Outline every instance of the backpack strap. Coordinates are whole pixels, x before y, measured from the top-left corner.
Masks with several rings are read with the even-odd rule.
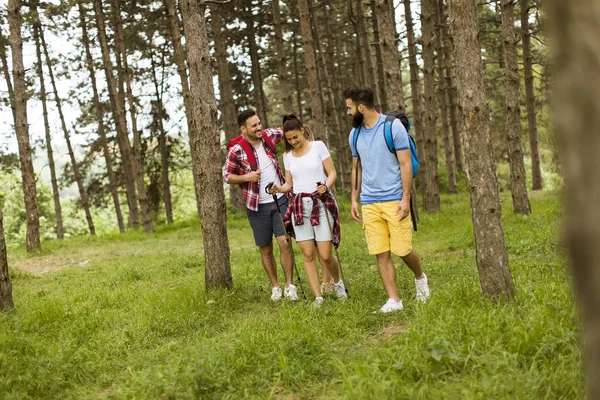
[[[242,136],[241,139],[237,142],[243,149],[247,155],[250,166],[252,171],[256,171],[257,169],[257,162],[254,154],[254,150],[250,143],[244,138]]]
[[[353,137],[353,144],[355,149],[358,156],[358,162],[355,175],[355,190],[358,190],[358,168],[360,164],[360,155],[358,154],[357,143],[359,133],[362,125],[357,128],[354,128]]]
[[[274,144],[271,140],[269,136],[267,135],[265,131],[263,131],[262,134],[263,139],[266,144],[271,150],[274,153],[276,153],[276,148]]]
[[[387,148],[393,154],[395,154],[395,147],[392,135],[391,128],[393,123],[396,118],[394,116],[388,115],[387,114],[386,119],[384,125],[384,136]]]

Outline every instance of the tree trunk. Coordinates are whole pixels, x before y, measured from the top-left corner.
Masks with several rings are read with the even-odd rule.
[[[412,17],[410,5],[410,0],[403,0],[407,33],[407,40],[408,46],[411,90],[412,110],[413,115],[412,120],[414,128],[418,157],[421,162],[425,162],[424,155],[423,116],[421,101],[421,88],[419,78],[419,74],[416,56],[416,48]],[[424,174],[423,170],[419,168],[418,176],[422,182]],[[420,182],[421,195],[424,195],[424,184]]]
[[[422,50],[424,85],[423,127],[424,155],[422,182],[424,187],[423,198],[423,210],[426,212],[440,212],[439,183],[436,126],[435,76],[434,49],[434,19],[437,6],[436,0],[421,0],[421,15],[422,37],[423,46]]]
[[[347,0],[347,6],[349,19],[353,27],[354,32],[356,40],[356,51],[354,59],[353,72],[353,85],[357,84],[361,86],[367,85],[366,69],[365,64],[364,50],[361,41],[361,36],[359,27],[359,23],[357,18],[354,14],[353,5],[353,0]]]
[[[394,18],[391,13],[390,0],[378,1],[373,1],[376,5],[373,12],[376,14],[379,33],[379,45],[382,55],[382,68],[384,72],[383,78],[380,86],[385,88],[382,92],[387,96],[380,101],[387,106],[382,110],[405,110],[405,105],[403,95],[401,73],[399,66],[399,54],[396,43],[396,30],[394,22]]]
[[[600,181],[597,174],[600,169],[600,98],[600,81],[597,74],[600,67],[600,45],[597,39],[600,35],[600,16],[598,2],[591,0],[568,2],[554,0],[546,3],[554,56],[553,70],[555,74],[553,100],[554,120],[559,141],[562,146],[563,171],[566,186],[565,227],[565,244],[570,258],[575,290],[580,309],[583,339],[583,358],[587,373],[587,399],[600,399],[600,312],[600,223]]]
[[[377,75],[376,82],[378,82],[379,96],[381,110],[390,110],[390,106],[387,102],[387,91],[384,66],[383,51],[382,47],[383,45],[383,41],[389,41],[382,38],[380,33],[379,20],[382,17],[378,15],[380,11],[379,11],[376,0],[370,0],[370,4],[372,20],[374,43],[375,41],[375,46],[377,65]],[[381,5],[386,5],[388,9],[382,10],[388,16],[391,9],[389,6],[389,1],[385,0],[378,3]],[[391,43],[396,44],[396,31],[394,25],[394,36]],[[400,70],[396,72],[400,75]]]
[[[459,125],[460,119],[458,115],[457,94],[457,90],[455,84],[455,74],[452,59],[452,40],[448,28],[448,20],[446,10],[444,4],[444,0],[438,0],[438,9],[442,19],[441,26],[443,39],[443,53],[445,69],[446,89],[448,93],[448,97],[450,114],[450,121],[451,125],[454,151],[454,158],[458,171],[464,171],[463,152]]]
[[[13,87],[10,75],[6,53],[5,43],[9,42],[2,36],[2,31],[0,28],[0,60],[3,73],[6,81],[8,92],[10,105],[13,116],[13,120],[17,121],[16,120],[15,106],[14,103],[15,99],[14,94]],[[3,22],[1,16],[0,18],[0,24],[4,23]]]
[[[188,134],[190,149],[190,155],[192,163],[192,172],[195,190],[198,217],[200,217],[200,200],[201,196],[198,178],[199,174],[198,169],[199,168],[193,156],[194,151],[193,144],[197,141],[193,136],[192,122],[191,119],[193,118],[190,99],[190,93],[187,70],[185,62],[185,53],[181,42],[180,25],[176,7],[175,0],[164,0],[168,15],[172,42],[174,50],[175,60],[177,67],[178,74],[180,78],[183,101],[186,112],[186,118],[188,130]]]
[[[114,8],[115,30],[119,44],[118,48],[122,58],[122,73],[125,80],[127,98],[132,126],[133,136],[132,159],[132,165],[134,169],[134,175],[137,188],[139,202],[145,231],[150,232],[154,231],[151,213],[145,187],[143,167],[143,162],[141,152],[141,140],[140,133],[137,128],[137,123],[135,103],[131,87],[131,77],[129,71],[127,56],[128,56],[125,39],[123,31],[123,24],[120,13],[120,0],[113,0],[114,4]]]
[[[357,16],[359,33],[361,37],[361,44],[363,49],[366,69],[365,73],[366,79],[366,85],[373,89],[375,97],[375,106],[380,109],[379,85],[377,81],[376,76],[371,49],[371,45],[369,37],[369,33],[367,28],[364,4],[363,0],[358,0],[358,12]]]
[[[508,262],[501,219],[501,211],[489,126],[489,113],[485,92],[481,54],[481,48],[478,36],[477,4],[475,0],[454,0],[451,5],[452,32],[454,36],[454,48],[456,64],[462,67],[457,69],[458,97],[462,112],[463,140],[465,148],[467,172],[476,249],[476,257],[481,286],[484,294],[491,297],[502,297],[508,300],[514,296],[514,288]]]
[[[222,158],[220,146],[220,134],[218,128],[216,101],[213,88],[211,65],[204,13],[204,9],[194,0],[181,0],[181,7],[188,48],[188,63],[190,71],[190,90],[193,120],[194,137],[198,140],[194,145],[194,155],[200,167],[199,181],[202,188],[201,209],[201,221],[204,247],[205,281],[207,288],[220,286],[230,288],[233,284],[230,267],[229,244],[226,227],[226,208],[222,178]]]
[[[441,8],[440,10],[438,0],[435,0],[435,5],[436,25],[435,42],[437,58],[438,87],[437,92],[442,119],[441,136],[443,136],[445,154],[445,158],[448,180],[448,191],[451,193],[457,193],[456,182],[455,165],[454,160],[452,142],[452,133],[448,116],[449,103],[448,90],[445,80],[444,69],[443,36]]]
[[[53,90],[56,104],[62,128],[71,162],[74,175],[78,188],[80,196],[80,200],[84,209],[89,230],[91,235],[95,235],[95,229],[91,215],[89,203],[83,182],[70,140],[70,135],[67,128],[62,109],[62,103],[57,88],[52,68],[52,64],[46,44],[43,30],[41,24],[37,24],[37,29],[41,42],[42,47],[45,57],[50,80]],[[37,10],[35,12],[37,15]]]
[[[297,115],[302,121],[303,119],[302,94],[300,83],[300,75],[298,65],[298,48],[297,35],[293,34],[293,62],[295,82],[296,94],[297,111]]]
[[[36,20],[33,26],[33,35],[36,47],[37,65],[37,72],[40,83],[40,98],[42,105],[44,123],[47,154],[51,177],[51,182],[53,193],[54,204],[56,223],[56,233],[58,239],[64,239],[64,232],[62,218],[62,211],[60,201],[60,195],[56,175],[56,171],[53,154],[52,143],[48,118],[48,114],[46,97],[46,93],[41,52],[41,48],[39,36],[40,25],[37,14],[35,16]]]
[[[239,135],[235,104],[233,96],[233,91],[229,67],[229,63],[227,59],[226,40],[222,30],[223,24],[221,17],[221,6],[215,4],[211,5],[212,29],[213,39],[215,43],[215,57],[217,61],[219,83],[220,99],[220,110],[222,114],[222,123],[227,141]],[[229,185],[230,205],[240,211],[245,209],[242,193],[240,185]],[[280,80],[280,84],[286,87],[287,93],[287,75],[286,79]],[[291,92],[289,92],[290,107],[289,111],[291,111]],[[282,91],[282,96],[286,96]]]
[[[262,79],[261,81],[260,66],[258,56],[258,51],[256,41],[254,23],[254,16],[252,10],[252,2],[248,2],[246,14],[247,36],[252,66],[252,80],[254,88],[254,92],[253,92],[257,113],[261,121],[263,127],[268,127],[267,111],[264,107],[265,102],[263,98]]]
[[[118,186],[112,166],[112,162],[104,125],[104,115],[103,106],[100,102],[97,87],[94,66],[94,61],[91,54],[89,37],[87,29],[86,14],[82,2],[78,2],[82,32],[82,40],[86,54],[86,65],[89,72],[93,92],[95,111],[96,109],[96,118],[98,122],[98,131],[102,144],[105,161],[111,194],[115,208],[118,225],[120,233],[125,233],[125,228],[117,189]]]
[[[531,49],[531,35],[529,27],[529,4],[530,0],[519,0],[521,11],[521,30],[524,74],[525,82],[526,105],[528,121],[528,125],[532,170],[532,190],[541,190],[543,187],[538,139],[538,134],[536,118],[536,105],[534,87],[533,65]]]
[[[163,189],[163,199],[167,221],[169,225],[173,224],[172,200],[170,187],[169,170],[169,148],[167,144],[167,134],[163,122],[166,114],[163,105],[163,96],[162,89],[163,85],[159,85],[156,75],[158,68],[154,59],[154,50],[150,48],[151,53],[150,58],[151,59],[152,71],[151,75],[155,89],[156,100],[152,102],[152,111],[154,123],[156,124],[156,130],[159,134],[159,147],[161,158],[161,178]],[[161,67],[164,75],[164,68],[165,66],[164,57],[161,57],[162,63]]]
[[[106,33],[102,0],[94,0],[96,22],[98,29],[98,36],[100,40],[104,67],[113,117],[116,127],[117,139],[121,156],[122,168],[126,183],[126,190],[130,214],[130,224],[135,229],[139,229],[139,212],[137,202],[137,197],[134,174],[131,158],[131,145],[128,137],[124,109],[120,106],[121,102],[120,97],[114,77]]]
[[[27,97],[23,62],[22,41],[20,29],[21,25],[21,19],[20,10],[21,4],[20,0],[8,0],[8,19],[10,30],[9,38],[11,47],[13,80],[14,89],[15,129],[18,143],[26,216],[27,231],[26,236],[26,245],[29,252],[41,249],[40,239],[38,207],[37,207],[35,174],[33,168],[31,146],[30,148],[27,114]]]
[[[8,270],[7,251],[3,226],[3,211],[2,213],[3,205],[0,199],[0,313],[14,307],[12,292],[12,286]]]
[[[311,26],[308,0],[298,0],[298,5],[302,34],[306,65],[311,101],[312,118],[313,130],[317,139],[322,140],[326,143],[328,142],[327,132],[324,128],[324,116],[322,100],[322,95],[319,89],[319,78],[318,78],[313,36]]]
[[[517,50],[517,40],[514,28],[514,15],[513,0],[502,0],[501,5],[502,9],[501,13],[504,49],[505,73],[506,130],[509,157],[511,184],[511,191],[513,203],[513,209],[515,213],[528,215],[531,211],[530,203],[528,198],[521,137],[519,85],[520,80]]]
[[[292,94],[288,87],[287,57],[286,56],[284,44],[280,13],[279,0],[272,0],[272,4],[273,20],[275,32],[277,52],[277,56],[279,73],[278,77],[279,81],[280,96],[281,96],[284,113],[288,113],[293,110],[292,101]]]

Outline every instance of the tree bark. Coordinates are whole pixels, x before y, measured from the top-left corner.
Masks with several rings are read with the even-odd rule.
[[[356,51],[354,59],[353,71],[354,81],[361,86],[367,85],[366,69],[365,64],[364,49],[361,43],[361,36],[358,19],[354,14],[353,3],[354,0],[347,0],[347,7],[349,19],[353,27],[355,38]]]
[[[14,307],[14,304],[12,294],[12,284],[10,278],[8,269],[7,252],[3,227],[3,206],[2,199],[0,199],[0,313]]]
[[[458,114],[457,95],[457,91],[455,83],[455,74],[452,57],[452,40],[448,28],[448,20],[446,10],[444,6],[444,0],[438,0],[438,6],[439,12],[442,18],[443,51],[445,69],[446,89],[447,87],[450,115],[450,121],[451,125],[454,151],[454,158],[456,165],[457,171],[464,171],[463,152],[459,124],[460,120]]]
[[[365,73],[367,86],[373,89],[375,97],[375,106],[380,109],[381,103],[379,93],[379,83],[377,82],[371,49],[371,45],[367,25],[363,0],[358,0],[358,11],[357,16],[359,33],[361,37],[361,45],[363,49],[366,69]]]
[[[297,36],[295,33],[293,36],[293,62],[295,82],[296,95],[297,111],[297,115],[302,121],[303,119],[302,94],[300,82],[300,77],[298,65],[298,45]]]
[[[11,47],[14,87],[15,131],[17,136],[23,188],[27,227],[26,240],[27,251],[31,252],[41,249],[39,226],[39,216],[36,196],[37,192],[30,145],[27,115],[27,99],[23,59],[21,31],[20,0],[8,0],[8,19],[10,30],[9,38]]]
[[[52,68],[52,63],[50,58],[41,24],[37,23],[37,28],[45,58],[50,80],[53,90],[56,104],[62,128],[71,162],[74,175],[78,188],[80,196],[80,200],[84,209],[89,230],[91,235],[95,235],[95,229],[92,218],[88,198],[79,169],[70,140],[70,135],[67,128],[62,109],[62,105],[56,84]],[[35,12],[37,15],[37,10]]]
[[[508,262],[501,219],[501,211],[495,167],[492,151],[489,124],[489,110],[486,101],[480,43],[478,37],[477,4],[475,0],[453,0],[450,11],[455,45],[454,49],[456,64],[461,67],[457,69],[458,96],[462,112],[463,142],[465,147],[467,174],[475,239],[476,257],[482,291],[486,295],[494,298],[499,297],[509,299],[514,296],[514,288]]]
[[[13,87],[8,65],[8,61],[7,61],[5,44],[9,41],[5,39],[2,34],[2,30],[0,28],[0,60],[3,73],[6,81],[9,98],[10,105],[13,116],[13,120],[16,120],[15,105],[14,106],[15,99]],[[3,23],[1,16],[0,18],[0,24]]]
[[[382,18],[378,15],[380,12],[376,4],[386,5],[387,9],[383,10],[387,16],[391,9],[387,0],[380,1],[374,0],[370,0],[370,4],[373,30],[373,35],[375,46],[375,53],[377,69],[377,75],[376,82],[378,82],[379,96],[381,110],[390,110],[390,106],[387,102],[387,91],[384,66],[383,51],[382,47],[384,39],[383,40],[380,33],[379,20]],[[395,44],[396,29],[394,25],[394,36],[392,42]]]
[[[176,7],[175,0],[164,0],[169,19],[169,24],[177,69],[181,84],[183,101],[186,112],[186,118],[188,130],[188,134],[190,149],[190,155],[192,162],[192,172],[195,190],[198,217],[200,217],[200,188],[198,180],[198,166],[193,156],[193,144],[197,140],[193,137],[192,120],[193,117],[191,109],[190,93],[187,69],[185,62],[185,52],[181,42],[180,25]]]
[[[382,110],[405,110],[405,105],[403,95],[401,72],[399,65],[399,52],[396,43],[396,30],[394,22],[394,18],[391,13],[390,0],[372,0],[375,4],[374,13],[376,14],[379,34],[379,48],[381,49],[382,59],[383,78],[380,86],[385,88],[382,92],[385,96],[381,102],[387,106]]]
[[[423,46],[422,50],[424,83],[423,128],[423,138],[424,162],[419,165],[423,167],[422,183],[424,187],[423,198],[423,210],[426,212],[440,212],[439,183],[436,126],[435,76],[434,49],[434,21],[437,5],[436,0],[421,0],[421,16],[422,38]]]
[[[326,143],[328,142],[327,132],[324,128],[324,114],[322,100],[322,95],[319,88],[319,78],[318,78],[313,36],[311,26],[308,0],[298,0],[298,5],[302,34],[306,65],[306,69],[308,78],[311,101],[312,118],[313,130],[317,139],[322,140]]]
[[[531,156],[532,180],[532,190],[541,190],[543,186],[539,148],[538,139],[538,133],[536,117],[536,106],[534,86],[533,65],[531,49],[531,35],[529,27],[529,4],[530,0],[519,0],[521,12],[520,13],[524,76],[525,80],[526,106],[528,121],[529,140]]]
[[[442,10],[440,9],[438,0],[435,0],[435,5],[436,25],[435,40],[438,80],[438,85],[437,94],[442,118],[441,135],[443,137],[445,156],[446,167],[448,179],[448,191],[451,193],[457,193],[455,167],[452,142],[452,132],[450,126],[450,121],[448,117],[449,103],[448,89],[446,85],[444,72],[445,68],[444,61],[443,45]]]
[[[60,201],[60,195],[56,175],[56,171],[53,154],[52,142],[48,117],[45,82],[44,78],[39,33],[40,25],[38,19],[37,12],[35,16],[36,20],[33,26],[33,35],[36,47],[37,65],[37,72],[40,83],[40,98],[42,105],[45,133],[45,137],[48,161],[51,177],[51,183],[52,187],[55,213],[57,239],[64,239],[64,231],[62,217],[62,211]]]
[[[104,13],[102,4],[102,0],[94,0],[96,22],[98,29],[98,36],[100,40],[104,67],[113,117],[116,126],[117,140],[121,156],[122,170],[125,177],[126,185],[126,190],[130,214],[130,224],[135,229],[139,229],[139,212],[135,181],[131,158],[131,145],[128,137],[124,109],[120,105],[121,101],[119,92],[114,78],[113,67],[110,58],[110,51],[108,45],[104,20]]]
[[[421,101],[421,90],[418,67],[416,56],[416,48],[411,9],[410,4],[410,0],[403,0],[405,12],[405,18],[407,33],[407,41],[408,45],[411,91],[412,109],[413,115],[412,120],[415,134],[415,138],[419,160],[424,160],[424,147],[423,124],[423,115]],[[421,194],[424,195],[424,184],[420,183]],[[419,168],[418,177],[423,177],[423,170]]]
[[[203,8],[194,0],[181,0],[181,7],[188,48],[188,63],[190,71],[190,91],[192,107],[194,136],[198,140],[194,144],[194,156],[198,162],[200,187],[203,187],[201,202],[201,221],[204,247],[205,277],[206,287],[222,287],[231,288],[233,284],[230,267],[229,244],[226,227],[226,209],[222,177],[222,158],[220,146],[220,134],[218,128],[216,101],[212,83],[211,63]]]
[[[284,44],[280,13],[279,0],[272,0],[272,4],[273,20],[276,40],[278,67],[279,75],[278,75],[280,94],[282,101],[283,108],[285,113],[291,112],[293,110],[292,101],[292,93],[289,89],[288,84],[287,59]]]
[[[517,50],[517,40],[514,28],[514,15],[513,0],[501,0],[501,10],[504,49],[505,75],[506,131],[510,168],[511,186],[511,191],[513,203],[513,209],[515,213],[527,215],[531,212],[531,208],[527,192],[526,178],[521,139],[519,84],[520,80]]]
[[[578,298],[583,340],[583,358],[587,374],[587,399],[600,399],[600,312],[600,223],[600,181],[597,174],[600,169],[600,98],[600,80],[597,73],[600,68],[600,45],[597,39],[600,35],[600,8],[598,2],[591,0],[584,0],[576,2],[564,2],[553,0],[545,3],[548,14],[549,30],[553,46],[553,70],[555,74],[553,81],[553,114],[561,150],[566,191],[564,237],[573,275],[575,293]]]
[[[264,106],[265,102],[263,98],[263,93],[262,84],[256,39],[254,23],[254,18],[252,10],[252,2],[250,1],[247,5],[246,17],[247,33],[247,37],[251,59],[252,67],[252,80],[254,88],[254,98],[257,114],[261,121],[263,127],[268,127],[267,111]]]
[[[125,233],[125,228],[118,193],[118,186],[112,166],[112,161],[104,126],[104,113],[103,106],[99,99],[94,66],[94,61],[90,49],[90,42],[87,29],[86,12],[81,2],[78,2],[78,6],[82,31],[82,41],[85,49],[86,57],[86,65],[90,75],[90,79],[93,92],[93,98],[96,114],[96,118],[98,122],[98,132],[101,140],[105,161],[111,194],[112,197],[120,233]]]
[[[222,30],[223,24],[221,17],[221,6],[215,4],[210,6],[212,19],[212,29],[213,39],[215,43],[215,57],[217,62],[219,82],[220,102],[220,108],[222,115],[222,123],[227,141],[239,135],[239,129],[237,124],[235,103],[233,96],[233,90],[227,57],[226,40]],[[245,210],[242,193],[240,185],[229,185],[230,205],[240,211]],[[280,81],[281,85],[285,86],[287,92],[287,75],[285,79]],[[290,110],[291,112],[291,92],[289,92]],[[282,90],[281,95],[285,96]]]
[[[123,31],[123,24],[120,13],[120,0],[113,0],[114,8],[115,30],[119,46],[118,46],[122,61],[122,68],[121,72],[125,81],[126,91],[129,108],[133,134],[132,160],[132,164],[138,195],[138,199],[145,231],[148,232],[154,232],[153,223],[144,181],[143,162],[141,152],[141,140],[140,133],[137,128],[137,123],[135,101],[131,87],[131,77],[129,71],[127,56],[128,56],[125,39]]]

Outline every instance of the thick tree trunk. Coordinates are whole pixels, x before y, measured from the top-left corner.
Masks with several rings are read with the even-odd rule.
[[[118,193],[118,186],[112,166],[112,161],[104,126],[104,115],[103,106],[100,101],[97,86],[94,65],[94,61],[91,54],[89,37],[87,29],[86,14],[82,2],[78,2],[82,32],[82,41],[85,49],[86,57],[86,65],[90,75],[90,79],[93,92],[95,110],[98,123],[98,131],[102,145],[110,188],[120,233],[124,233],[125,229]]]
[[[297,113],[296,115],[303,121],[302,93],[300,82],[300,70],[298,67],[298,46],[297,35],[293,35],[293,63],[295,82],[296,95]]]
[[[422,50],[424,82],[423,129],[423,144],[424,156],[422,182],[424,187],[423,198],[423,210],[426,212],[440,212],[439,183],[436,126],[435,76],[434,47],[434,21],[437,5],[436,0],[421,0],[421,15],[422,37],[423,46]]]
[[[194,149],[193,144],[197,141],[193,136],[192,122],[191,119],[193,118],[191,110],[190,93],[188,75],[185,60],[186,56],[181,41],[180,27],[175,0],[164,0],[169,19],[169,24],[174,51],[175,61],[180,79],[184,106],[186,111],[186,118],[188,130],[188,134],[190,149],[190,155],[192,163],[192,172],[195,190],[198,217],[200,217],[200,188],[198,180],[198,166],[193,156]]]
[[[70,140],[70,135],[68,131],[62,109],[62,105],[56,84],[52,67],[52,63],[50,58],[41,24],[40,23],[37,27],[46,61],[47,68],[54,94],[56,104],[64,136],[67,146],[76,183],[79,191],[81,203],[84,209],[89,230],[91,235],[95,235],[95,229],[92,218],[88,198],[79,169]]]
[[[508,300],[514,296],[514,288],[508,262],[501,219],[501,208],[491,144],[489,125],[489,113],[485,93],[480,43],[478,37],[477,4],[475,0],[454,0],[451,4],[452,31],[455,41],[454,51],[457,66],[458,96],[462,112],[463,140],[465,148],[467,172],[476,249],[476,257],[481,286],[484,294],[491,297],[502,297]]]
[[[597,73],[600,68],[600,8],[597,1],[587,0],[568,2],[554,0],[546,3],[551,37],[553,41],[554,71],[553,115],[560,144],[566,188],[565,225],[565,242],[570,259],[576,293],[581,315],[584,363],[587,371],[587,399],[600,399],[600,319],[600,213],[600,181],[597,176],[600,169],[600,105],[600,80]]]
[[[455,81],[455,75],[452,57],[452,41],[448,27],[448,19],[446,9],[444,5],[444,0],[438,0],[438,9],[442,19],[441,25],[443,45],[443,54],[445,69],[446,90],[448,94],[450,121],[451,125],[454,151],[454,158],[456,165],[456,169],[462,173],[464,170],[463,153],[459,125],[460,120],[458,115],[457,92]]]
[[[39,219],[36,195],[36,185],[32,159],[32,153],[29,140],[27,113],[27,97],[23,62],[22,41],[20,29],[21,25],[21,19],[20,10],[21,4],[20,0],[8,0],[8,19],[10,30],[9,38],[11,47],[13,80],[14,88],[14,105],[15,129],[18,143],[26,216],[27,231],[26,236],[26,245],[29,252],[41,249],[39,226]]]
[[[0,200],[0,313],[14,307],[14,304],[12,294],[12,286],[8,270],[7,251],[3,226],[3,211],[2,213],[3,205]]]
[[[163,122],[166,114],[163,105],[163,91],[162,91],[164,80],[159,84],[156,74],[158,66],[154,60],[154,51],[150,49],[151,53],[150,60],[151,58],[152,71],[151,75],[155,89],[156,100],[152,104],[152,111],[154,123],[156,124],[156,130],[159,135],[159,147],[161,158],[161,178],[163,191],[163,201],[165,208],[165,212],[167,220],[167,224],[171,225],[173,223],[172,200],[170,187],[169,170],[169,160],[170,152],[167,143],[167,134]],[[164,54],[161,58],[162,63],[161,68],[164,76],[165,61]]]
[[[181,5],[184,27],[186,35],[188,62],[190,73],[190,90],[193,119],[194,136],[197,141],[194,145],[194,156],[200,166],[199,183],[203,189],[201,201],[201,221],[204,247],[205,281],[207,288],[220,286],[230,288],[233,284],[230,267],[229,244],[226,227],[226,208],[222,178],[222,155],[220,147],[220,134],[218,128],[216,101],[213,88],[211,65],[204,10],[195,0],[182,0]]]
[[[399,54],[396,43],[396,30],[394,22],[394,17],[391,13],[390,0],[378,1],[373,1],[376,5],[374,11],[376,15],[377,19],[379,34],[379,45],[382,55],[382,68],[384,72],[383,78],[380,85],[386,89],[382,91],[386,97],[382,99],[382,103],[387,106],[382,111],[395,110],[405,110],[405,105],[403,95],[401,73],[399,66]]]
[[[140,133],[137,128],[137,122],[135,101],[131,87],[131,77],[129,71],[127,56],[128,56],[125,39],[123,31],[123,23],[120,14],[120,0],[113,0],[114,4],[114,9],[115,29],[119,45],[118,47],[122,60],[122,74],[124,78],[126,87],[127,100],[129,108],[133,134],[132,161],[140,208],[145,231],[148,232],[154,232],[153,223],[144,181],[143,163],[141,151],[141,140]]]
[[[221,17],[221,6],[217,5],[211,5],[212,29],[213,39],[215,43],[215,57],[217,61],[220,97],[220,110],[222,114],[222,123],[227,141],[239,135],[235,105],[231,78],[229,70],[229,63],[227,59],[226,39],[222,31],[223,23]],[[242,193],[240,185],[229,185],[230,205],[240,211],[245,210]],[[287,78],[279,82],[287,88]],[[288,94],[291,108],[291,91]],[[281,93],[284,96],[283,90]]]
[[[139,229],[139,215],[138,204],[134,174],[131,158],[131,147],[127,132],[126,122],[124,108],[120,107],[121,102],[120,97],[114,77],[113,68],[110,58],[110,51],[108,45],[104,20],[104,13],[102,4],[102,0],[94,0],[96,22],[98,29],[98,36],[100,40],[104,67],[113,117],[116,126],[117,140],[121,156],[122,170],[125,177],[126,185],[126,190],[130,214],[130,224],[135,229]]]
[[[279,83],[280,94],[282,101],[283,108],[285,113],[291,112],[293,110],[292,101],[292,93],[289,89],[288,84],[287,59],[284,44],[280,13],[279,0],[272,0],[272,4],[273,20],[275,32],[277,52],[278,69],[279,73],[278,77]]]
[[[437,56],[437,65],[438,83],[437,94],[442,118],[441,135],[443,137],[445,157],[446,167],[448,179],[448,191],[451,193],[457,193],[455,167],[452,142],[452,132],[450,126],[450,121],[448,117],[449,104],[448,89],[446,85],[444,71],[443,35],[441,10],[438,1],[434,0],[435,2],[436,27],[435,36],[435,44]]]
[[[53,193],[54,204],[56,223],[56,233],[58,239],[64,239],[64,233],[62,217],[62,211],[60,201],[60,195],[56,175],[56,171],[53,154],[52,143],[48,118],[47,104],[45,83],[43,71],[43,66],[40,41],[39,36],[39,31],[41,27],[39,20],[35,20],[33,28],[33,35],[36,47],[37,65],[37,72],[40,83],[40,98],[42,105],[45,133],[46,146],[49,166],[51,177],[51,182]],[[36,11],[35,19],[39,18]]]
[[[387,102],[387,88],[385,84],[384,56],[382,48],[384,39],[383,40],[380,33],[379,20],[382,18],[378,15],[380,11],[377,6],[378,2],[380,6],[386,5],[388,9],[383,10],[387,16],[391,9],[389,6],[389,1],[385,0],[384,1],[370,0],[371,15],[373,31],[373,36],[375,45],[377,72],[376,82],[378,83],[380,105],[381,109],[385,111],[390,110],[390,106]],[[395,26],[394,29],[394,37],[392,41],[395,45]]]
[[[523,58],[523,63],[525,83],[526,105],[528,121],[529,140],[531,156],[532,180],[532,190],[541,190],[543,186],[540,158],[538,139],[538,133],[536,117],[536,105],[534,87],[533,65],[531,47],[531,35],[529,27],[529,6],[530,0],[519,0],[521,11],[520,10],[521,31]]]
[[[514,15],[513,0],[502,0],[501,5],[502,9],[501,13],[504,48],[505,74],[506,131],[509,158],[513,209],[515,213],[529,215],[531,208],[527,192],[526,178],[521,138],[519,84],[520,80],[517,50],[517,40],[514,28]]]
[[[317,72],[317,67],[315,55],[313,35],[312,33],[309,9],[308,0],[298,0],[298,5],[302,34],[309,88],[311,101],[312,119],[313,130],[317,139],[322,140],[326,143],[328,142],[327,132],[324,128],[324,114],[322,100],[322,95],[319,88],[319,80]]]
[[[353,85],[357,84],[361,86],[367,85],[367,82],[365,60],[363,44],[361,42],[361,37],[358,20],[354,13],[353,0],[347,0],[347,7],[349,20],[350,20],[353,27],[354,33],[356,39],[355,44],[356,45],[353,69]]]
[[[364,5],[364,0],[358,0],[358,4],[357,9],[358,9],[357,16],[359,33],[361,37],[361,44],[364,55],[366,70],[365,69],[366,85],[373,89],[375,96],[375,106],[380,109],[379,84],[377,81],[376,76],[371,49],[371,43],[367,26]]]
[[[410,4],[410,0],[403,0],[405,12],[405,18],[407,33],[407,39],[409,58],[410,80],[411,88],[412,114],[412,121],[413,123],[418,156],[421,162],[425,162],[424,153],[423,118],[421,99],[421,85],[419,79],[419,74],[416,56],[416,48],[412,17]],[[419,168],[418,176],[421,180],[420,185],[421,194],[424,195],[424,189],[425,185],[423,184],[424,176],[423,170]]]
[[[264,106],[265,102],[263,98],[263,91],[262,84],[256,39],[254,23],[255,19],[252,10],[252,2],[248,2],[246,13],[247,37],[252,66],[252,80],[254,88],[253,94],[256,107],[256,111],[261,121],[263,127],[268,127],[267,111]]]

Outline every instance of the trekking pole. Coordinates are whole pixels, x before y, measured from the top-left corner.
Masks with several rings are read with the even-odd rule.
[[[346,294],[349,298],[348,284],[345,279],[343,272],[342,266],[339,255],[337,247],[333,244],[333,236],[334,238],[333,229],[333,225],[331,224],[328,211],[323,202],[323,205],[327,221],[328,227],[330,228],[332,247],[334,248],[335,252],[338,262],[341,278],[341,279],[344,283],[344,286]],[[317,186],[318,185],[324,184],[321,182],[317,182]]]
[[[292,263],[297,276],[298,283],[300,287],[303,297],[306,300],[305,292],[304,292],[298,269],[295,260],[292,243],[286,230],[285,225],[276,194],[272,194],[274,200],[277,208],[281,224],[283,228],[286,241],[289,245],[290,250],[292,259]],[[265,191],[270,194],[269,189],[275,183],[271,182],[266,186]]]

